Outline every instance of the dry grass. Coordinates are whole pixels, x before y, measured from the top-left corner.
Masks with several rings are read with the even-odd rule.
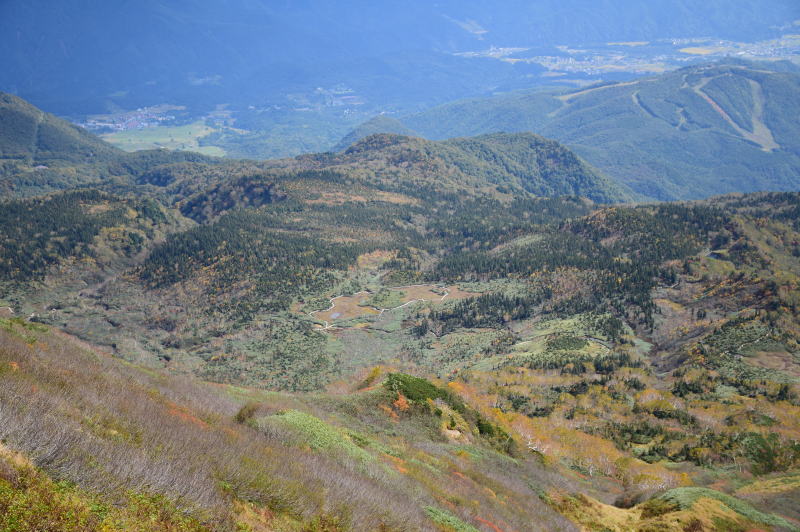
[[[10,448],[20,451],[54,478],[69,480],[90,491],[122,501],[129,492],[162,494],[216,530],[232,529],[237,519],[230,499],[305,521],[330,512],[372,528],[385,524],[391,529],[422,528],[426,517],[409,496],[414,491],[374,466],[365,470],[363,464],[340,456],[328,457],[300,447],[286,446],[292,434],[279,431],[265,434],[233,421],[242,404],[226,393],[223,387],[206,385],[187,379],[145,372],[94,351],[87,351],[66,338],[16,325],[10,330],[0,330],[0,436]],[[387,508],[386,500],[397,501]]]
[[[395,287],[390,290],[401,292],[403,294],[401,298],[402,303],[406,303],[417,300],[434,301],[434,302],[442,300],[445,294],[443,290],[435,285],[413,285],[415,286]]]
[[[368,197],[352,194],[347,194],[343,192],[321,192],[317,198],[306,200],[306,203],[314,205],[316,204],[329,205],[340,205],[348,203],[363,203],[368,201]]]
[[[131,492],[159,495],[214,530],[234,530],[238,523],[259,530],[322,530],[320,523],[337,523],[335,530],[431,530],[432,524],[424,508],[437,507],[479,530],[575,530],[571,523],[540,501],[536,490],[553,488],[574,491],[579,487],[557,470],[543,466],[532,456],[509,457],[496,451],[473,430],[468,443],[449,443],[440,431],[443,419],[427,409],[408,404],[376,383],[374,388],[348,396],[304,396],[272,393],[201,383],[188,378],[140,369],[64,336],[19,322],[0,328],[0,436],[9,448],[23,453],[56,480],[69,480],[90,493],[99,493],[116,503],[123,503]],[[390,418],[381,406],[396,414]],[[245,416],[241,405],[249,405]]]
[[[788,475],[758,480],[747,485],[739,489],[734,493],[738,496],[744,496],[758,494],[774,494],[786,492],[794,490],[800,490],[800,474],[791,474]]]
[[[604,530],[618,532],[627,532],[635,530],[641,532],[684,532],[688,530],[761,530],[763,526],[754,523],[716,499],[703,497],[698,499],[688,508],[683,508],[666,506],[655,512],[651,510],[652,502],[646,502],[629,509],[618,508],[598,501],[589,496],[579,495],[551,495],[552,504],[564,514],[587,530]]]
[[[368,299],[370,294],[367,292],[360,292],[351,296],[340,296],[332,300],[332,308],[324,311],[310,313],[314,318],[329,322],[336,320],[347,320],[363,316],[379,314],[379,310],[364,305]]]
[[[341,205],[349,203],[365,203],[369,201],[378,201],[395,204],[408,205],[413,205],[418,204],[418,200],[402,194],[382,191],[373,192],[364,190],[370,195],[363,195],[348,193],[337,191],[323,192],[319,193],[319,197],[306,200],[307,204],[337,205]]]
[[[414,205],[418,204],[420,202],[415,198],[409,197],[409,196],[398,193],[383,191],[377,191],[376,196],[377,200],[393,204]]]
[[[377,250],[372,252],[363,254],[358,257],[357,262],[359,268],[370,269],[374,269],[379,267],[387,261],[396,257],[396,251],[382,250]]]

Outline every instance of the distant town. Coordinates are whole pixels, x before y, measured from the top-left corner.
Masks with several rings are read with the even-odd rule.
[[[550,53],[524,48],[505,48],[491,47],[485,51],[458,53],[462,57],[491,58],[511,63],[526,63],[542,65],[548,72],[547,76],[552,77],[570,74],[594,76],[617,72],[635,73],[661,72],[687,64],[731,57],[756,60],[770,60],[787,59],[800,61],[800,34],[788,34],[779,38],[751,43],[737,42],[707,38],[662,39],[650,42],[620,42],[601,45],[576,47],[553,46]]]
[[[80,121],[75,121],[74,123],[90,131],[106,133],[134,130],[140,130],[170,124],[174,122],[176,118],[174,112],[185,110],[183,106],[160,105],[141,108],[135,110],[103,115],[91,115]]]

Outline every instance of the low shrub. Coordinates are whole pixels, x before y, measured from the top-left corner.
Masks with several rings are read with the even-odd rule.
[[[445,530],[455,532],[480,532],[476,528],[464,522],[450,513],[435,507],[429,506],[425,507],[425,511],[432,521],[438,525],[445,528]]]
[[[706,488],[694,487],[683,487],[670,490],[656,499],[651,499],[647,504],[656,500],[662,501],[653,504],[664,509],[668,505],[673,505],[682,510],[691,508],[699,498],[709,498],[719,501],[740,515],[751,521],[776,527],[780,527],[790,530],[796,530],[797,528],[781,517],[773,514],[767,514],[757,510],[747,502],[717,491]]]

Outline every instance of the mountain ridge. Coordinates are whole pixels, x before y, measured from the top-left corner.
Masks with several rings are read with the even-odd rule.
[[[443,138],[499,131],[529,130],[564,142],[597,168],[640,194],[659,200],[694,199],[729,192],[750,192],[760,190],[791,190],[797,187],[797,172],[800,167],[800,147],[797,143],[796,118],[800,113],[796,104],[800,88],[800,73],[796,67],[737,61],[689,67],[661,75],[622,83],[613,83],[569,91],[532,91],[450,104],[402,119],[405,124],[428,138]]]
[[[45,163],[54,160],[66,160],[72,162],[86,162],[94,160],[105,160],[121,153],[118,149],[103,141],[85,130],[51,114],[46,113],[20,98],[0,91],[0,159],[16,159],[29,160],[35,164]]]

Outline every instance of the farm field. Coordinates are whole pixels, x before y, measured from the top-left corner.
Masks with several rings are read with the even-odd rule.
[[[206,125],[201,120],[188,125],[171,127],[158,127],[118,132],[102,135],[103,139],[123,150],[130,152],[141,150],[162,148],[172,150],[180,150],[191,151],[213,156],[223,156],[227,153],[219,146],[200,146],[199,139],[213,133],[214,129]]]

